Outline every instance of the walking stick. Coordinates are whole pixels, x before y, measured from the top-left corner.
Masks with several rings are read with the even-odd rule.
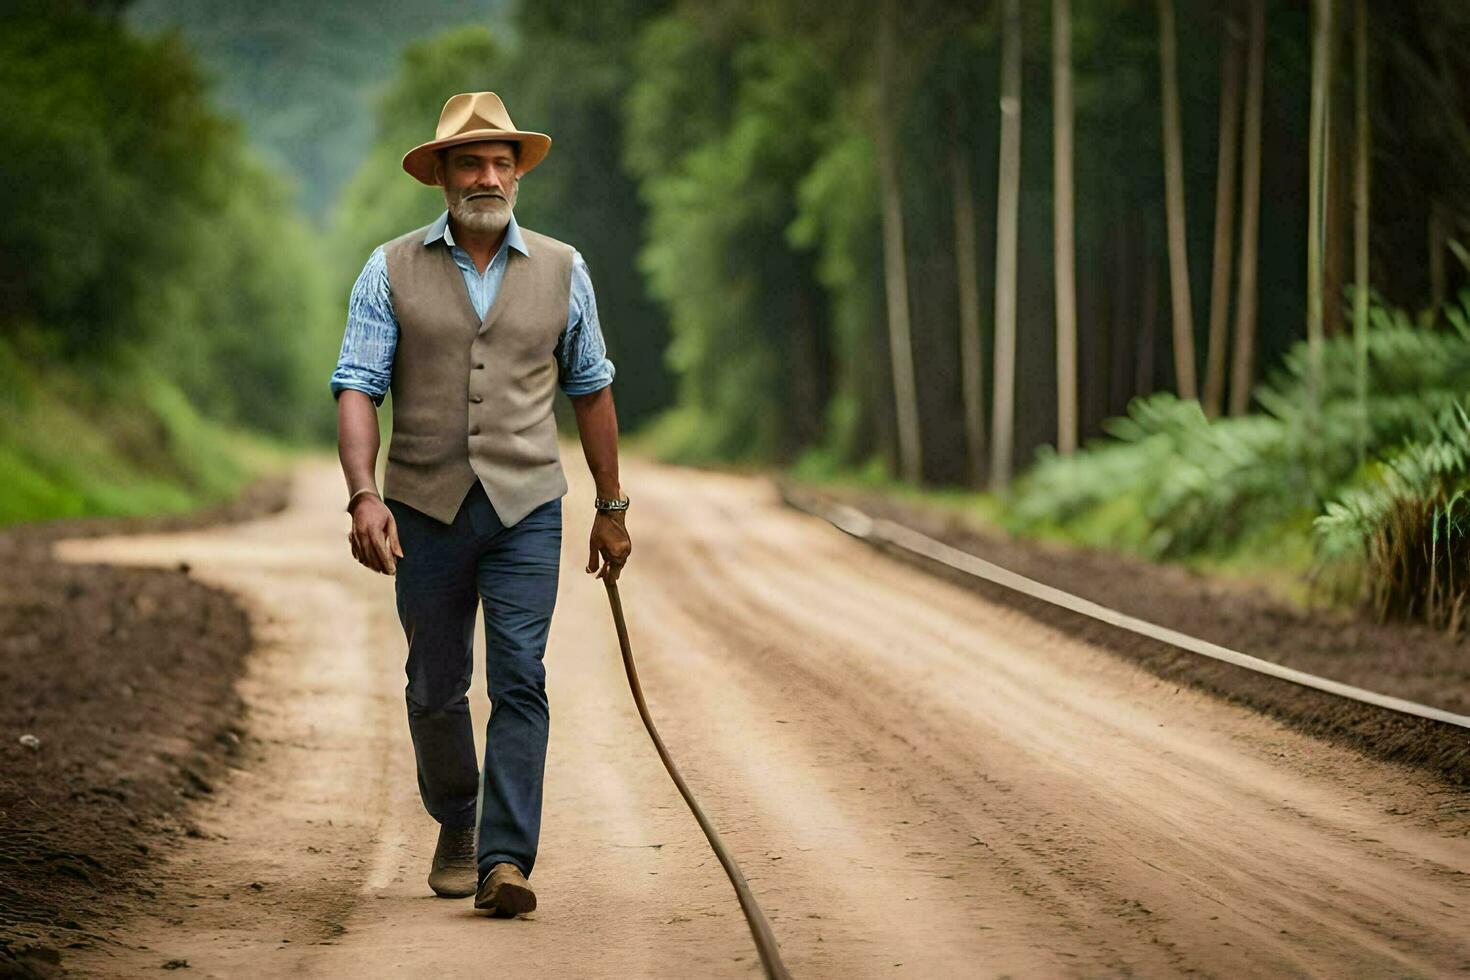
[[[675,764],[657,730],[648,709],[638,678],[616,582],[611,577],[603,577],[611,606],[628,682],[640,717],[666,769],[705,835],[733,886],[757,948],[766,976],[772,980],[789,980],[790,975],[781,959],[777,942],[769,925],[738,865],[726,848],[713,825],[699,805]]]

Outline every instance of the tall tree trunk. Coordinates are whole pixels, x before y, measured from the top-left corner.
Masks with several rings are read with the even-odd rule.
[[[1181,398],[1194,399],[1197,395],[1193,327],[1188,264],[1177,60],[1177,44],[1174,0],[1157,0],[1159,23],[1166,192],[1174,356],[1177,389]]]
[[[1247,83],[1242,165],[1242,214],[1234,344],[1230,382],[1230,413],[1238,416],[1248,413],[1254,380],[1254,346],[1256,327],[1260,199],[1261,143],[1263,100],[1266,0],[1250,0]]]
[[[1367,416],[1369,292],[1370,197],[1371,139],[1368,97],[1368,51],[1367,42],[1368,14],[1365,0],[1356,0],[1354,45],[1355,75],[1355,105],[1354,202],[1355,219],[1354,238],[1354,308],[1355,392],[1359,421],[1359,457],[1365,454],[1368,435]]]
[[[1239,129],[1241,69],[1243,58],[1243,37],[1233,9],[1226,15],[1226,36],[1222,60],[1220,122],[1210,315],[1204,395],[1204,412],[1212,418],[1220,413],[1224,393],[1227,336],[1233,256],[1234,198]]]
[[[969,154],[961,142],[958,124],[958,99],[952,99],[950,164],[953,205],[956,269],[959,298],[962,387],[969,480],[974,487],[982,486],[985,448],[985,410],[983,396],[983,356],[973,181]]]
[[[1331,70],[1332,0],[1314,0],[1309,152],[1309,175],[1308,298],[1307,325],[1309,366],[1308,385],[1313,407],[1319,407],[1322,393],[1323,319],[1323,261],[1326,227],[1325,212],[1328,172]]]
[[[1078,437],[1077,324],[1073,158],[1073,112],[1071,66],[1070,0],[1053,0],[1053,52],[1054,194],[1054,250],[1057,347],[1058,451],[1064,455],[1075,451]]]
[[[1350,130],[1344,121],[1344,100],[1339,85],[1333,85],[1328,92],[1328,130],[1325,137],[1325,165],[1323,261],[1323,333],[1327,339],[1343,331],[1346,322],[1344,299],[1350,275],[1348,230],[1353,219],[1351,212],[1353,187],[1352,168],[1354,164]],[[1328,42],[1333,45],[1329,56],[1334,66],[1339,60],[1338,37]]]
[[[1021,118],[1022,45],[1020,0],[1003,0],[1003,46],[1001,76],[1001,129],[996,230],[996,248],[993,433],[990,477],[992,489],[1001,494],[1009,488],[1012,467],[1016,330]]]
[[[912,350],[903,210],[895,147],[896,25],[896,0],[882,0],[878,44],[878,160],[881,184],[883,249],[888,321],[900,460],[903,478],[913,484],[922,483],[922,453],[918,404]]]

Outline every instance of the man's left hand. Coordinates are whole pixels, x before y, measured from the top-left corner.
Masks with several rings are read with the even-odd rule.
[[[631,540],[624,524],[625,517],[623,512],[611,512],[597,511],[591,531],[589,562],[585,570],[589,573],[597,572],[597,578],[606,578],[616,581],[632,550]],[[599,558],[603,561],[599,570]]]

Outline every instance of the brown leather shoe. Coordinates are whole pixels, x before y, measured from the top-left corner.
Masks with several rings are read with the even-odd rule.
[[[428,879],[428,883],[437,896],[449,898],[461,898],[474,895],[476,890],[475,829],[473,825],[461,828],[452,828],[441,825]]]
[[[531,912],[536,908],[536,896],[519,868],[512,863],[502,862],[495,865],[479,886],[474,905],[476,911],[498,917],[507,918]]]

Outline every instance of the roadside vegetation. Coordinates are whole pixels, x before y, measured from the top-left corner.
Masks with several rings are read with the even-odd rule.
[[[17,489],[0,518],[182,506],[222,494],[249,470],[256,439],[291,445],[331,438],[325,381],[338,348],[345,294],[373,246],[435,217],[443,200],[398,171],[402,151],[427,136],[448,92],[497,89],[519,125],[553,134],[556,149],[523,186],[517,215],[527,226],[576,244],[592,269],[627,441],[676,462],[786,468],[799,477],[856,481],[973,514],[1012,530],[1244,575],[1282,578],[1386,615],[1459,627],[1467,565],[1456,405],[1465,406],[1470,252],[1470,8],[1457,0],[1206,1],[1062,0],[961,5],[932,0],[825,3],[610,0],[600,5],[439,1],[371,25],[353,0],[240,12],[224,0],[21,2],[0,37],[0,202],[12,217],[0,231],[0,371],[6,372],[0,470]],[[276,160],[301,176],[311,227],[294,195],[213,107],[191,42]]]
[[[1465,413],[1470,403],[1470,295],[1468,289],[1437,326],[1419,327],[1401,312],[1374,306],[1367,339],[1369,397],[1358,399],[1353,338],[1343,333],[1324,342],[1320,394],[1315,396],[1310,381],[1311,354],[1305,341],[1286,354],[1280,368],[1254,393],[1259,412],[1210,420],[1197,404],[1164,392],[1134,401],[1127,415],[1105,422],[1106,437],[1066,457],[1045,449],[1006,499],[1001,522],[1018,533],[1060,538],[1152,557],[1254,565],[1283,564],[1309,576],[1336,598],[1362,597],[1378,615],[1421,619],[1456,628],[1470,576],[1464,532],[1464,492],[1470,485],[1470,434]]]
[[[646,210],[640,267],[668,319],[675,399],[644,436],[667,459],[719,465],[776,463],[799,479],[876,488],[1024,534],[1120,551],[1267,582],[1294,597],[1364,602],[1374,614],[1458,628],[1469,571],[1457,410],[1470,396],[1470,256],[1470,152],[1466,49],[1433,40],[1470,33],[1464,6],[1426,0],[1384,7],[1338,0],[1291,6],[1248,0],[1179,5],[1056,0],[1050,4],[997,3],[980,12],[941,4],[873,4],[866,22],[846,3],[801,13],[773,3],[736,17],[699,2],[651,13],[623,55],[637,70],[620,108],[625,164]]]
[[[311,397],[329,341],[325,291],[284,183],[253,158],[236,126],[210,107],[202,74],[177,38],[138,38],[114,17],[76,5],[22,5],[5,16],[0,42],[0,263],[0,481],[0,523],[85,514],[126,514],[189,509],[226,498],[278,456],[276,449],[322,436],[331,422],[329,401]]]

